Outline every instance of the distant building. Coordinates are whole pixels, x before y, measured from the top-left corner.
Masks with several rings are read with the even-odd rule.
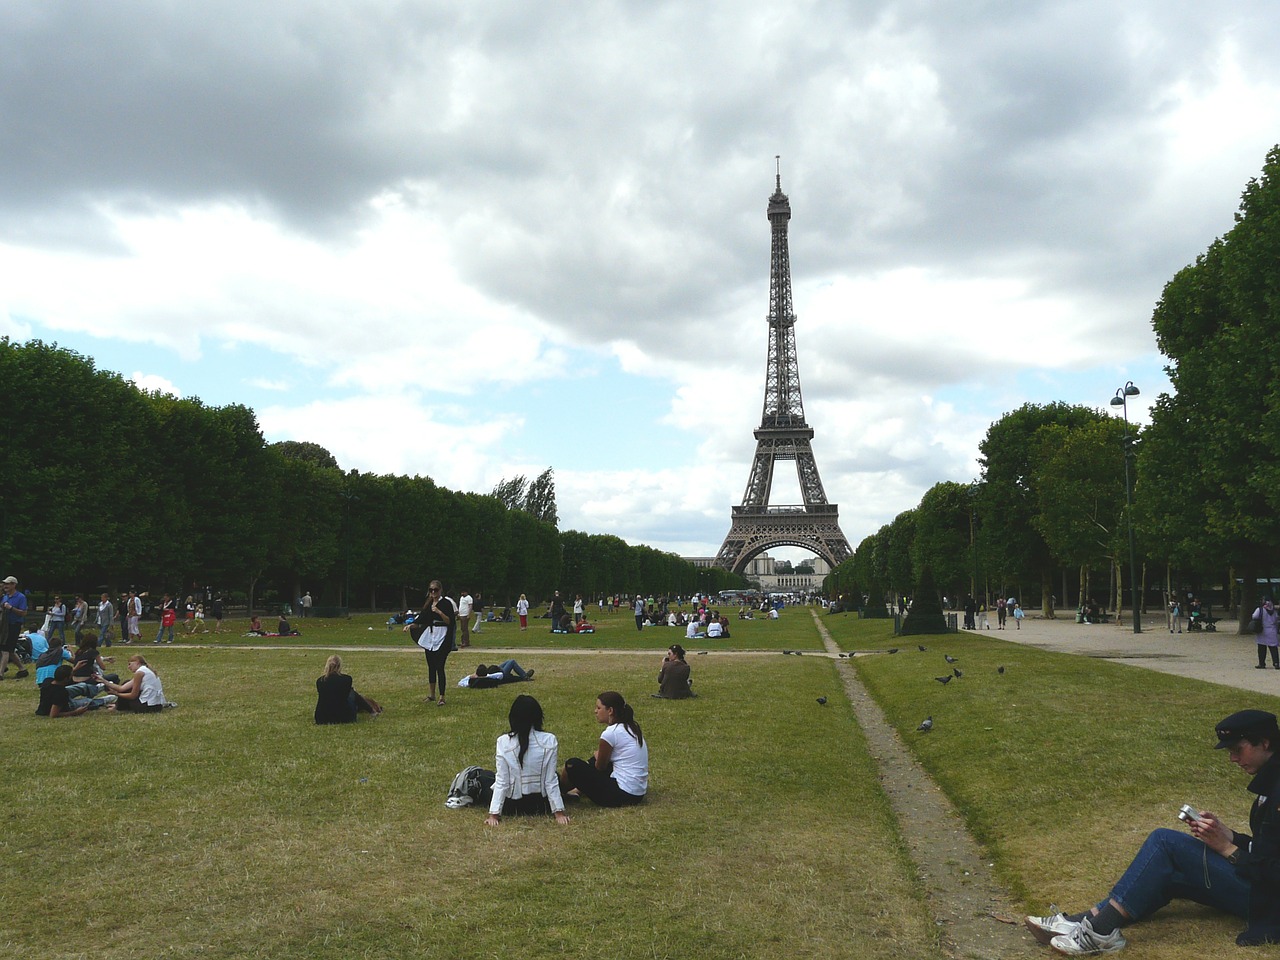
[[[830,572],[830,565],[824,560],[815,556],[808,561],[815,571],[811,574],[796,574],[787,570],[779,571],[777,561],[765,552],[749,561],[742,573],[749,582],[757,584],[762,591],[770,593],[806,593],[820,590],[824,579]],[[716,557],[686,557],[682,558],[698,567],[710,567],[715,565]]]

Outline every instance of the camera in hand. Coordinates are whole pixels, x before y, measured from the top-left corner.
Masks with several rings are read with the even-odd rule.
[[[1193,806],[1184,803],[1179,809],[1177,816],[1179,820],[1187,823],[1200,822],[1201,819]]]

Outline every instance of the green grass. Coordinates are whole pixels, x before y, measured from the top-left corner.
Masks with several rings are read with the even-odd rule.
[[[1280,712],[1280,699],[1085,657],[1057,654],[970,634],[907,639],[898,655],[855,658],[857,672],[917,757],[955,803],[976,836],[988,847],[1002,880],[1037,913],[1052,901],[1072,911],[1102,899],[1152,828],[1180,826],[1174,815],[1183,801],[1217,812],[1238,829],[1248,830],[1248,777],[1228,763],[1223,751],[1214,751],[1213,727],[1223,716],[1248,706]],[[1153,921],[1134,929],[1130,940],[1164,959],[1235,955],[1239,920],[1193,905],[1174,902]],[[944,686],[932,679],[951,671],[942,654],[955,656],[964,676]],[[928,714],[935,718],[933,733],[919,736],[913,729]],[[853,640],[857,627],[847,624],[840,635]]]
[[[198,957],[497,957],[514,942],[530,957],[937,957],[935,938],[858,729],[842,700],[832,663],[820,658],[696,658],[694,701],[652,701],[658,663],[635,657],[521,657],[539,676],[532,684],[482,691],[451,690],[447,708],[423,704],[425,665],[412,653],[354,652],[343,657],[358,686],[388,706],[384,718],[346,727],[314,727],[310,715],[325,650],[145,650],[180,709],[147,716],[97,714],[53,722],[31,716],[36,696],[26,682],[0,683],[0,717],[12,741],[32,747],[9,755],[0,797],[24,825],[0,838],[0,860],[7,864],[0,905],[11,919],[0,936],[0,955],[82,957]],[[642,807],[616,811],[576,805],[571,826],[509,817],[499,829],[484,828],[480,810],[449,811],[442,804],[452,775],[470,762],[488,765],[514,693],[538,695],[565,754],[586,755],[599,735],[591,710],[597,692],[618,688],[634,703],[652,750],[652,794]],[[50,922],[43,907],[51,898],[74,923]],[[819,693],[833,698],[826,709],[813,702]]]
[[[634,655],[549,656],[550,634],[487,624],[475,650],[450,658],[455,676],[500,643],[539,673],[533,684],[487,691],[450,690],[447,708],[424,705],[425,666],[403,635],[359,619],[344,622],[305,621],[303,645],[281,650],[145,648],[181,709],[150,717],[94,715],[57,722],[34,718],[35,690],[25,682],[0,683],[0,718],[12,744],[0,797],[23,825],[0,838],[0,906],[9,918],[37,916],[32,904],[53,895],[78,923],[10,922],[0,934],[0,956],[133,957],[150,928],[172,957],[495,957],[507,953],[512,929],[522,930],[521,951],[535,957],[938,957],[935,932],[832,663],[822,657],[720,656],[690,657],[698,700],[651,701],[659,660]],[[1182,801],[1214,809],[1237,827],[1247,823],[1246,777],[1211,748],[1213,723],[1244,705],[1280,711],[1280,699],[968,634],[895,640],[890,623],[840,615],[821,618],[843,650],[902,652],[858,657],[853,667],[988,849],[999,876],[1030,910],[1083,907],[1104,895],[1150,829],[1171,825]],[[514,819],[487,831],[479,811],[448,811],[442,804],[452,774],[469,763],[488,764],[514,693],[538,695],[565,754],[588,754],[599,731],[590,713],[595,694],[613,687],[635,703],[653,752],[653,792],[646,805],[621,812],[575,807],[571,826]],[[1132,955],[1182,959],[1234,955],[1238,921],[1192,905],[1174,905],[1131,932]],[[388,705],[386,717],[345,728],[312,726],[313,681],[331,647],[375,644],[405,647],[343,654],[358,686]],[[760,650],[820,647],[808,612],[797,609],[780,621],[734,625],[733,646]],[[678,631],[637,631],[621,614],[587,649],[662,649]],[[944,652],[957,657],[965,676],[943,687]],[[928,737],[912,732],[928,713],[936,722]]]
[[[473,645],[478,652],[485,647],[528,649],[580,649],[645,650],[664,649],[675,641],[691,650],[727,651],[742,650],[822,649],[807,608],[795,607],[784,610],[780,620],[730,621],[730,639],[685,641],[684,628],[647,627],[637,632],[633,616],[626,612],[601,616],[593,609],[591,619],[598,632],[584,635],[551,634],[549,620],[531,619],[528,630],[520,631],[518,623],[484,623],[480,635],[473,635]],[[243,636],[248,627],[247,619],[225,620],[223,634],[178,635],[178,643],[209,645],[313,646],[319,644],[346,646],[413,646],[409,636],[398,626],[388,630],[386,614],[358,614],[346,620],[317,618],[290,621],[303,636],[254,638]],[[155,636],[156,624],[143,626],[143,638],[148,646]],[[274,620],[263,619],[264,626],[274,630]]]

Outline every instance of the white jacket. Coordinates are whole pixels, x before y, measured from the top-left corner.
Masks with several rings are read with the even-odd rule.
[[[495,780],[490,808],[490,814],[501,814],[504,801],[509,798],[514,800],[529,794],[540,794],[547,798],[553,812],[562,812],[564,808],[557,771],[558,761],[558,740],[550,732],[531,731],[529,745],[522,765],[519,760],[520,741],[515,735],[505,734],[497,738]]]

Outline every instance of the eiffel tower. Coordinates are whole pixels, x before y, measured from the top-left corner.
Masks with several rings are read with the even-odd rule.
[[[733,508],[732,526],[717,556],[716,566],[741,573],[751,559],[772,546],[796,546],[812,551],[835,567],[853,553],[838,524],[838,506],[828,503],[810,444],[815,432],[805,421],[798,371],[787,232],[791,212],[788,198],[781,190],[779,166],[774,194],[769,198],[767,213],[772,232],[769,316],[769,342],[763,410],[760,427],[754,431],[758,446],[741,505]],[[775,465],[782,460],[795,461],[804,504],[771,506],[769,502]]]

